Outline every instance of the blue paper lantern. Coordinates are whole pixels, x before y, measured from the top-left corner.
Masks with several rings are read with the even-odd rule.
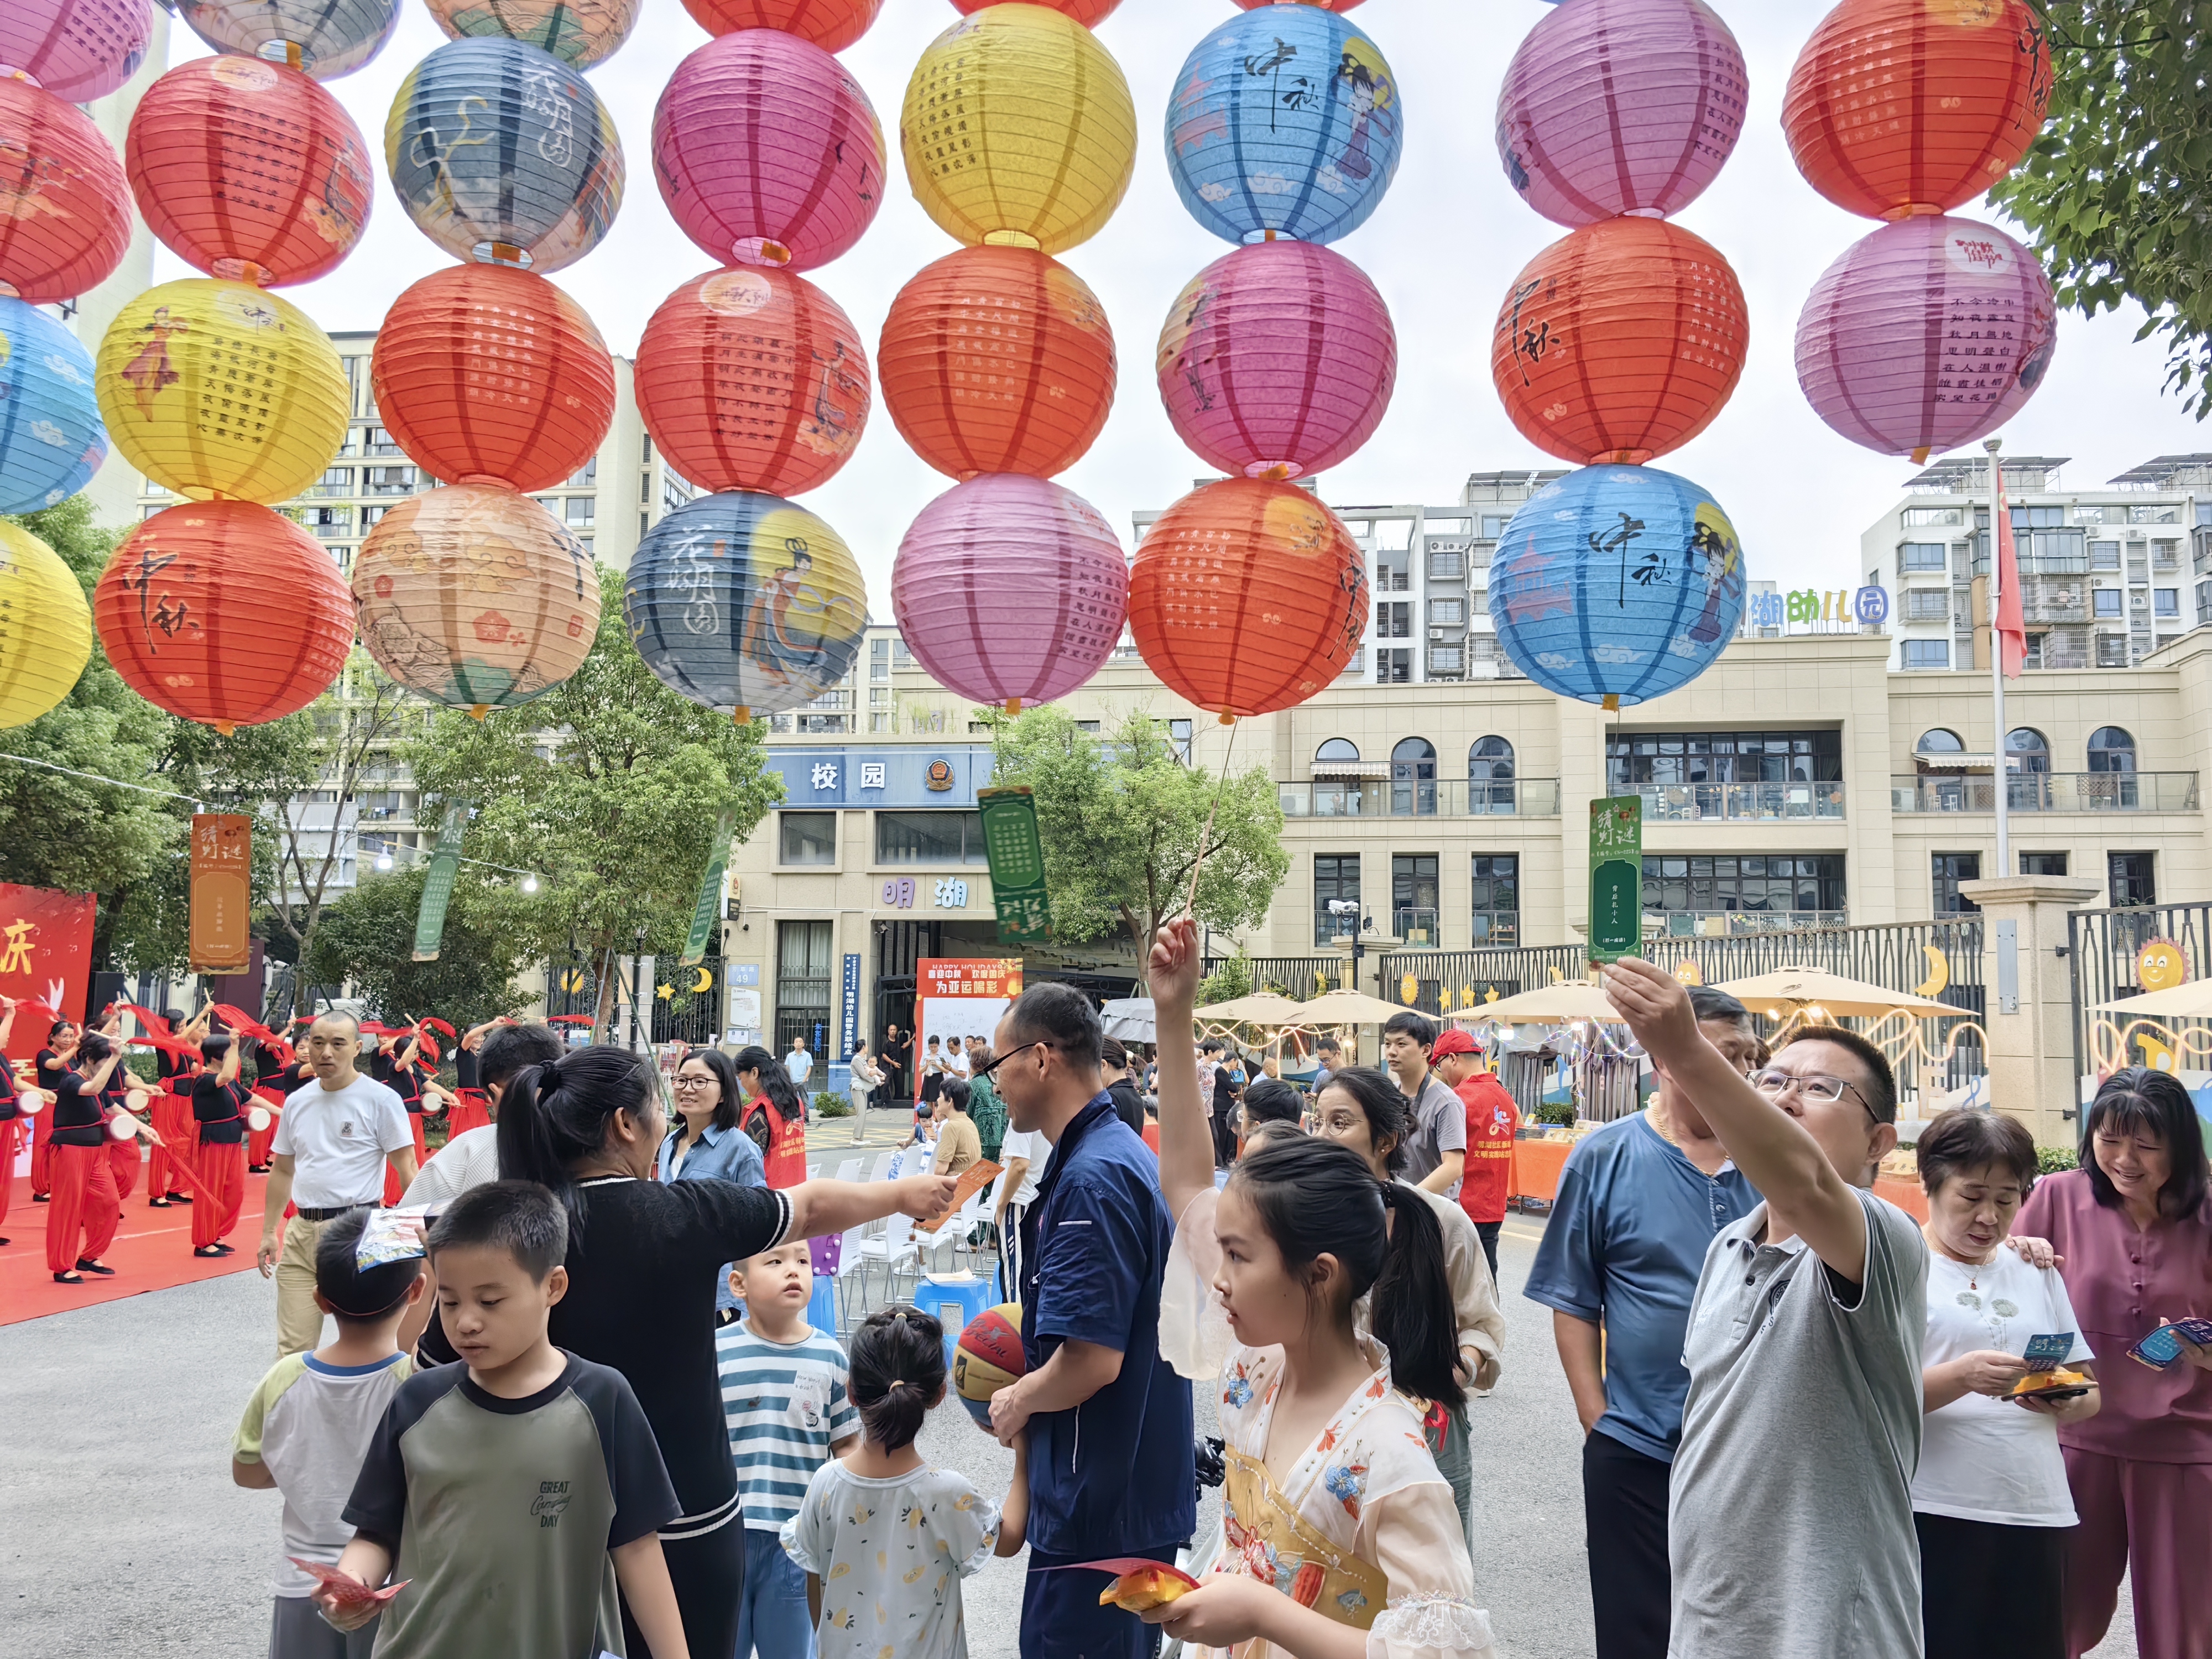
[[[95,398],[94,360],[82,343],[49,314],[20,298],[0,297],[0,513],[28,513],[57,504],[82,489],[108,453],[108,440]]]
[[[665,684],[702,706],[733,712],[739,720],[799,707],[842,679],[858,657],[868,615],[864,579],[848,548],[826,522],[804,507],[765,492],[726,491],[698,497],[661,519],[641,540],[624,576],[624,613],[633,640],[647,666]]]
[[[1277,236],[1327,244],[1359,227],[1380,203],[1401,160],[1402,123],[1398,85],[1381,52],[1358,26],[1318,6],[1292,3],[1241,12],[1208,33],[1185,62],[1170,100],[1166,133],[1170,173],[1180,198],[1201,226],[1232,242],[1254,242]]]
[[[383,50],[398,27],[399,0],[181,0],[173,9],[199,39],[219,52],[286,61],[286,47],[298,49],[300,68],[315,80],[325,82],[347,75],[368,64]]]
[[[1515,666],[1548,690],[1610,708],[1632,705],[1678,689],[1704,672],[1737,630],[1744,610],[1746,583],[1741,550],[1730,520],[1708,493],[1690,480],[1650,467],[1607,465],[1576,470],[1538,491],[1515,514],[1498,544],[1488,580],[1490,613],[1500,641]]]

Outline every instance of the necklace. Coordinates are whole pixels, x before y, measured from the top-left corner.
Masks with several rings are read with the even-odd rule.
[[[1978,1272],[1992,1264],[2003,1246],[2000,1244],[1979,1259],[1962,1257],[1942,1243],[1928,1224],[1923,1224],[1921,1229],[1924,1239],[1933,1250],[1946,1258],[1970,1268],[1968,1290],[1978,1291]]]

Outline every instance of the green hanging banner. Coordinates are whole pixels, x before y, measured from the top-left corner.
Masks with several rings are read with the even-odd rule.
[[[726,807],[717,818],[706,867],[696,897],[687,943],[679,961],[680,967],[696,967],[704,959],[720,920],[723,890],[735,821],[733,810]]]
[[[1641,905],[1641,796],[1622,796],[1592,800],[1589,804],[1589,956],[1594,963],[1609,963],[1639,952],[1642,942]]]
[[[1050,937],[1049,908],[1041,844],[1032,793],[1026,786],[979,790],[977,795],[997,915],[999,943],[1043,942]]]
[[[469,805],[465,799],[449,800],[427,873],[418,913],[412,957],[416,962],[431,962],[439,958],[444,925],[460,860],[460,852],[469,814]]]

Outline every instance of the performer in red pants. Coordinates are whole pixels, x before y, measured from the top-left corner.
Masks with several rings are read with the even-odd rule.
[[[416,1036],[412,1031],[382,1038],[380,1053],[370,1073],[398,1093],[407,1113],[419,1170],[428,1158],[423,1117],[425,1108],[423,1074],[426,1067]],[[387,1207],[399,1204],[402,1190],[397,1171],[387,1165],[383,1204]]]
[[[246,1171],[244,1112],[251,1090],[237,1078],[240,1057],[237,1043],[232,1036],[216,1033],[203,1039],[201,1048],[204,1069],[193,1084],[192,1114],[198,1126],[198,1145],[196,1165],[203,1191],[194,1210],[192,1232],[195,1256],[228,1256],[234,1249],[221,1240],[235,1226],[242,1207]]]
[[[149,1200],[150,1207],[168,1207],[173,1204],[190,1204],[190,1164],[197,1137],[191,1109],[191,1089],[200,1066],[196,1054],[159,1048],[155,1058],[159,1085],[152,1101],[152,1125],[161,1140],[153,1146],[149,1160]],[[198,1028],[206,1017],[187,1027],[180,1010],[166,1010],[164,1022],[172,1034],[196,1043],[203,1034]]]
[[[109,1039],[94,1032],[82,1037],[75,1054],[84,1072],[65,1071],[57,1079],[57,1104],[42,1116],[54,1119],[52,1138],[52,1204],[46,1226],[48,1266],[56,1283],[82,1284],[85,1272],[106,1277],[113,1272],[99,1260],[113,1239],[122,1208],[115,1189],[107,1128],[100,1093],[119,1060]]]
[[[74,1062],[82,1034],[82,1027],[67,1020],[56,1020],[51,1029],[47,1046],[39,1051],[36,1058],[38,1086],[50,1094],[57,1090],[61,1078]],[[33,1202],[48,1201],[52,1192],[52,1135],[55,1121],[51,1112],[40,1113],[34,1132],[30,1173]]]
[[[11,1088],[0,1099],[0,1224],[4,1224],[9,1207],[16,1154],[19,1145],[19,1127],[22,1117],[17,1093]],[[0,1246],[4,1246],[11,1241],[0,1236]]]
[[[111,1119],[118,1112],[137,1123],[150,1123],[150,1111],[132,1110],[134,1098],[143,1109],[149,1106],[150,1097],[143,1084],[118,1063],[102,1097],[102,1108]],[[127,1139],[114,1139],[112,1131],[107,1148],[118,1201],[126,1201],[136,1189],[143,1158],[140,1135],[135,1133]]]

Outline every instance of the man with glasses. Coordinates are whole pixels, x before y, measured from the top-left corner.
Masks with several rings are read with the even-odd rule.
[[[1690,1378],[1670,1492],[1671,1653],[1677,1659],[1821,1659],[1836,1653],[1913,1656],[1922,1653],[1919,1565],[1909,1489],[1921,1443],[1926,1249],[1916,1221],[1869,1191],[1880,1161],[1897,1145],[1895,1079],[1881,1053],[1854,1031],[1805,1024],[1748,1081],[1702,1036],[1686,990],[1662,970],[1630,957],[1607,970],[1607,995],[1657,1065],[1663,1066],[1764,1199],[1712,1241],[1694,1296],[1682,1358]]]

